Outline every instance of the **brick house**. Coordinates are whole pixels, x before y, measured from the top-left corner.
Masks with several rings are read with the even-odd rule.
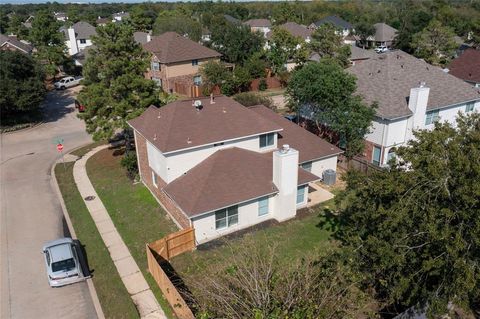
[[[199,66],[209,61],[220,59],[221,54],[216,51],[203,46],[174,32],[167,32],[159,36],[152,36],[150,41],[144,44],[142,48],[151,53],[151,65],[146,76],[155,81],[167,92],[173,92],[189,96],[193,96],[191,88],[195,86],[201,86],[202,80],[199,71]]]
[[[197,242],[202,243],[270,219],[282,221],[295,217],[297,209],[304,207],[308,204],[308,183],[319,180],[326,169],[336,170],[337,157],[342,151],[336,147],[289,121],[262,105],[247,108],[227,97],[219,96],[191,101],[177,101],[158,108],[151,106],[140,116],[128,122],[134,131],[137,155],[141,180],[168,212],[179,228],[194,227]]]

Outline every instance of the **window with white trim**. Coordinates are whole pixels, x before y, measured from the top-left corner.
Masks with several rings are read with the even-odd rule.
[[[302,163],[301,166],[303,169],[309,172],[311,172],[312,168],[312,162],[304,162],[306,163]]]
[[[79,39],[80,44],[86,44],[86,39]]]
[[[258,201],[258,216],[263,216],[268,214],[269,212],[269,198],[267,195],[266,197],[260,198]]]
[[[305,199],[305,191],[306,187],[304,186],[300,186],[298,187],[297,188],[297,194],[296,203],[297,205],[300,204],[304,203]]]
[[[200,75],[197,75],[193,77],[193,81],[194,85],[197,85],[198,86],[202,84],[202,79]]]
[[[159,62],[152,62],[152,70],[155,71],[160,71],[160,66]]]
[[[470,112],[474,110],[474,102],[469,102],[466,104],[466,108],[465,110],[466,112]]]
[[[219,210],[215,212],[215,228],[216,230],[223,229],[230,227],[234,225],[238,224],[238,206],[236,205],[223,209]]]
[[[259,145],[260,143],[260,148],[264,148],[269,147],[274,145],[274,134],[276,133],[270,133],[266,134],[260,135],[260,140]]]
[[[426,114],[425,125],[429,125],[434,123],[435,122],[439,121],[440,117],[439,116],[439,110],[434,110],[426,112]]]
[[[152,173],[152,182],[155,187],[158,188],[158,182],[156,173],[153,170]]]

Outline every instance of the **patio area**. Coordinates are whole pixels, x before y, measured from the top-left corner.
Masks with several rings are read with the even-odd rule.
[[[311,183],[309,184],[308,195],[308,200],[307,207],[311,207],[329,200],[333,198],[334,194],[323,188],[318,184],[322,182],[317,182],[319,183]]]

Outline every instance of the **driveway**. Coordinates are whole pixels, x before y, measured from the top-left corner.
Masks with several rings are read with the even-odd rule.
[[[49,92],[45,105],[46,123],[32,129],[1,135],[1,154],[0,159],[1,191],[0,195],[1,209],[0,221],[1,285],[1,318],[97,318],[86,283],[84,282],[60,288],[52,288],[48,285],[41,247],[44,242],[60,237],[69,235],[63,216],[60,204],[51,184],[51,167],[59,157],[54,141],[57,136],[64,139],[64,152],[87,143],[92,140],[85,131],[84,123],[77,118],[72,98],[68,91]]]

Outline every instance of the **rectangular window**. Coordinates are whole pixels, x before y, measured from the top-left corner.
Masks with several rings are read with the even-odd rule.
[[[425,125],[429,125],[435,123],[433,122],[437,122],[440,119],[439,114],[439,110],[435,110],[431,111],[428,111],[426,114],[426,116]]]
[[[198,86],[202,84],[202,79],[200,75],[196,75],[198,76],[194,76],[193,79],[194,85],[197,85]]]
[[[86,44],[86,39],[80,39],[79,42],[80,40],[80,44]]]
[[[309,172],[311,172],[312,166],[312,162],[305,162],[307,163],[302,163],[301,166],[303,169]]]
[[[269,212],[269,198],[267,197],[263,197],[258,200],[258,216],[262,216],[268,214]]]
[[[466,105],[466,112],[470,112],[474,110],[474,102],[468,102]]]
[[[160,71],[160,64],[157,62],[152,62],[152,70],[155,71]]]
[[[268,133],[270,134],[266,134],[260,135],[260,148],[263,148],[271,146],[274,144],[274,134],[276,133]]]
[[[373,151],[372,163],[376,165],[380,165],[381,155],[381,148],[377,146],[374,146]]]
[[[197,66],[198,64],[198,59],[194,59],[196,60],[192,60],[192,66]]]
[[[152,182],[155,187],[158,188],[158,185],[157,176],[153,170],[152,173]]]
[[[305,192],[306,186],[301,186],[297,187],[297,194],[296,203],[297,205],[300,204],[304,203],[305,197]]]
[[[238,206],[236,205],[228,208],[219,210],[215,212],[215,227],[217,230],[220,229],[227,228],[232,226],[238,224]]]

